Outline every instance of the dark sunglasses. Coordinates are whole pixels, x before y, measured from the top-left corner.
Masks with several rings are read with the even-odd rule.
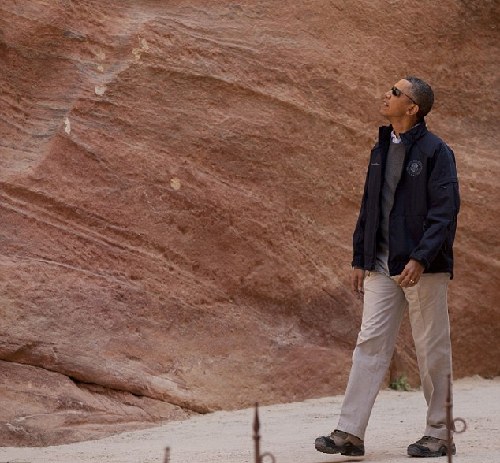
[[[394,96],[399,97],[400,97],[402,93],[404,95],[411,100],[414,104],[418,106],[418,104],[414,99],[404,92],[397,88],[398,87],[393,86],[391,89],[391,92]]]

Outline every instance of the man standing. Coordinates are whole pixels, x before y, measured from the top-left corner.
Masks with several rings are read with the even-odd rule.
[[[353,363],[337,428],[330,435],[317,438],[315,444],[317,451],[355,456],[364,455],[364,435],[375,399],[390,363],[404,311],[408,308],[422,385],[428,409],[424,437],[409,446],[407,451],[409,456],[428,457],[446,455],[446,405],[448,377],[452,373],[450,332],[447,302],[447,286],[453,274],[453,245],[460,202],[454,153],[442,140],[427,130],[424,118],[431,109],[434,99],[432,88],[421,79],[411,76],[397,82],[385,95],[379,112],[390,122],[390,126],[380,128],[378,142],[372,150],[359,216],[353,237],[352,289],[364,297],[362,322],[353,356]]]

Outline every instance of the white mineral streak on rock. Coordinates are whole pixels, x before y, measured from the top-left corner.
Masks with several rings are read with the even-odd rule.
[[[106,56],[105,54],[106,53],[101,50],[96,50],[95,53],[96,58],[100,61],[104,61]]]
[[[170,181],[170,186],[176,191],[178,191],[181,187],[181,182],[179,178],[172,178]]]
[[[71,131],[71,126],[70,121],[68,117],[66,117],[64,121],[65,125],[65,127],[64,129],[66,133],[67,134],[69,135]]]
[[[95,94],[98,95],[102,96],[106,92],[106,88],[107,89],[105,85],[96,85],[95,88]]]
[[[135,48],[132,50],[132,54],[133,54],[136,61],[138,61],[141,59],[141,55],[143,52],[147,52],[149,50],[149,46],[147,42],[144,38],[139,38],[140,47],[139,48]]]

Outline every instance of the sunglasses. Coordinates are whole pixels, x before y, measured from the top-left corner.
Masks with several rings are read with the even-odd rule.
[[[393,86],[391,89],[392,96],[393,95],[397,97],[400,97],[402,93],[404,95],[411,100],[414,104],[418,106],[418,103],[411,97],[406,93],[397,88],[398,87]]]

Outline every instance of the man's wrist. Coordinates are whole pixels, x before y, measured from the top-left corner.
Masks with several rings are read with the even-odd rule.
[[[420,260],[413,257],[412,257],[409,259],[414,261],[422,267],[422,269],[425,269],[426,267],[425,263]]]

